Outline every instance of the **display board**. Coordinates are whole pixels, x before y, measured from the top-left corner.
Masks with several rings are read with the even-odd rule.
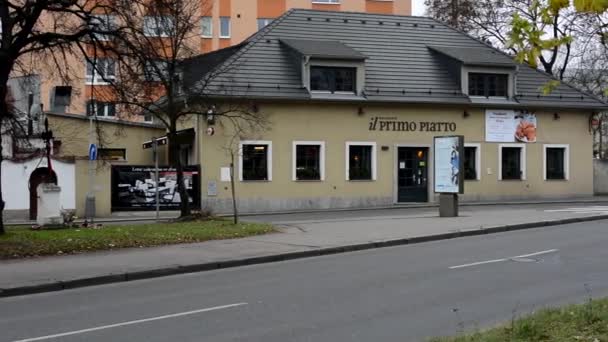
[[[464,193],[464,136],[442,136],[434,138],[434,193],[460,194]]]
[[[522,112],[511,110],[486,110],[485,139],[488,142],[515,142],[532,143],[536,142],[537,137],[537,120],[536,115],[532,113]]]
[[[159,167],[159,178],[158,183],[155,179],[155,170],[154,166],[134,166],[112,165],[112,185],[111,189],[112,205],[112,211],[139,210],[155,210],[156,206],[156,187],[158,187],[160,202],[160,208],[163,210],[175,210],[179,208],[181,201],[180,195],[177,188],[177,174],[175,168],[165,166]],[[200,206],[200,172],[198,166],[186,166],[184,169],[184,181],[189,197],[189,202],[192,208],[196,208]]]

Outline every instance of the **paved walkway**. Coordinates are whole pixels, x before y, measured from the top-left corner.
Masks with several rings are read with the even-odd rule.
[[[272,222],[279,227],[280,233],[234,240],[212,241],[201,243],[140,249],[124,249],[116,251],[9,261],[0,261],[0,297],[2,289],[10,289],[55,284],[60,287],[66,282],[107,276],[105,281],[91,282],[91,284],[112,282],[154,276],[146,273],[156,270],[157,276],[172,268],[192,266],[191,270],[203,270],[202,264],[224,263],[221,267],[229,267],[231,262],[252,258],[262,258],[279,254],[315,252],[332,248],[378,242],[440,235],[455,232],[470,232],[475,234],[481,230],[495,231],[498,226],[528,224],[541,226],[579,218],[608,218],[608,204],[592,203],[539,204],[488,206],[467,206],[461,208],[461,216],[456,218],[438,218],[437,208],[367,210],[256,216],[246,217],[245,220]]]

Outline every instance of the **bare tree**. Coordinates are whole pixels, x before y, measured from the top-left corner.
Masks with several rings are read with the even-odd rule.
[[[67,70],[59,65],[65,62],[65,56],[78,50],[77,46],[86,44],[95,40],[94,34],[99,28],[92,24],[95,20],[95,14],[106,6],[102,2],[91,0],[0,0],[0,124],[3,136],[24,136],[27,128],[22,125],[20,119],[23,114],[15,110],[9,103],[10,99],[8,83],[10,77],[30,74],[35,67],[36,61],[44,60],[57,66],[55,70]],[[5,204],[0,186],[0,234],[4,234],[3,213]],[[2,151],[0,146],[0,164],[2,160]]]
[[[250,102],[244,99],[234,99],[229,102],[222,102],[210,95],[209,86],[216,79],[235,67],[226,62],[224,57],[233,53],[238,46],[200,55],[201,14],[210,12],[212,0],[115,0],[113,13],[117,18],[116,34],[111,43],[97,46],[94,53],[115,58],[118,66],[115,79],[108,80],[122,112],[128,115],[152,117],[155,122],[161,124],[167,131],[170,165],[176,168],[178,190],[180,197],[180,217],[190,217],[189,195],[184,182],[184,160],[180,157],[181,145],[179,135],[181,129],[191,127],[195,124],[194,118],[198,116],[209,122],[223,118],[243,120],[247,122],[262,121],[262,114],[253,110]]]

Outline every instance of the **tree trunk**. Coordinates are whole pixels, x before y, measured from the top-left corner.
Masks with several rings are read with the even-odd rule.
[[[235,153],[231,152],[230,176],[231,188],[232,199],[233,209],[233,221],[235,225],[238,224],[238,211],[236,197],[235,185],[234,174],[234,154]]]
[[[3,198],[1,181],[0,184],[0,235],[1,235],[5,234],[4,219],[4,211],[5,203]],[[3,160],[3,156],[2,155],[3,151],[1,141],[0,142],[0,181],[2,178],[2,169],[1,165]],[[2,121],[0,119],[0,126]]]
[[[4,212],[5,204],[2,192],[2,187],[1,183],[2,177],[2,163],[3,159],[2,152],[3,154],[2,143],[2,139],[1,134],[5,133],[4,124],[10,124],[10,119],[11,115],[9,112],[9,107],[7,101],[7,97],[8,89],[7,85],[8,79],[8,74],[10,73],[10,69],[8,69],[8,66],[4,66],[0,72],[0,235],[5,234],[4,219]],[[1,61],[4,63],[4,60]]]
[[[180,145],[177,139],[177,130],[172,128],[168,136],[169,140],[170,150],[170,158],[172,165],[176,168],[177,182],[178,192],[180,196],[180,217],[187,217],[191,215],[191,212],[189,202],[189,196],[186,187],[184,183],[184,170],[180,156]]]

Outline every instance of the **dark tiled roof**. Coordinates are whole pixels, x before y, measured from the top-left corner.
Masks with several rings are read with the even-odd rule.
[[[502,63],[515,63],[510,57],[475,39],[432,19],[423,17],[383,15],[363,13],[336,12],[294,9],[289,11],[262,30],[249,38],[237,51],[233,51],[222,66],[224,70],[205,89],[206,95],[268,99],[311,100],[311,94],[303,87],[300,74],[301,70],[293,64],[292,51],[280,42],[315,41],[315,45],[297,44],[299,50],[313,54],[322,47],[333,46],[319,54],[325,54],[339,42],[341,52],[345,47],[366,57],[365,64],[366,75],[364,95],[367,102],[441,103],[465,104],[470,103],[469,97],[461,93],[461,85],[443,56],[431,50],[429,46],[463,63],[485,63],[494,58],[499,67]],[[553,78],[524,65],[519,65],[516,102],[522,106],[599,109],[608,107],[604,103],[565,84],[558,85],[550,95],[542,95],[541,87]]]
[[[283,39],[279,41],[304,56],[315,58],[329,58],[355,60],[360,60],[365,59],[365,56],[357,51],[349,47],[340,41],[322,40]]]
[[[487,66],[515,67],[517,64],[512,58],[496,50],[485,47],[480,48],[464,47],[438,46],[428,46],[428,48],[435,51],[457,60],[466,65]]]

